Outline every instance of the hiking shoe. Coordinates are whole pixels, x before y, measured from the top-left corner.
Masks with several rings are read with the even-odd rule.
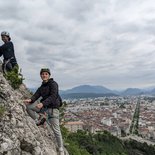
[[[38,121],[37,123],[36,121],[36,124],[37,126],[44,125],[44,124],[46,121],[46,115],[44,114],[40,114]]]
[[[39,122],[36,123],[37,126],[44,125],[45,121],[46,123],[46,118],[42,118]]]

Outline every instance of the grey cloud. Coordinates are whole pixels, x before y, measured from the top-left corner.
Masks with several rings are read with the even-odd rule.
[[[61,8],[61,4],[59,4],[60,3],[55,3],[56,8],[58,4],[58,9],[61,13],[62,13],[64,17],[70,19],[75,20],[79,22],[83,22],[83,21],[87,20],[86,15],[88,13],[92,10],[96,2],[94,2],[87,0],[78,0],[80,1],[72,0],[67,0],[69,1],[64,1],[64,3],[62,3],[63,6]],[[53,4],[53,2],[49,1],[47,2],[50,3],[51,7]]]

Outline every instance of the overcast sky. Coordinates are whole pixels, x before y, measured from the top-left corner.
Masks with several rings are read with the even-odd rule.
[[[24,83],[29,87],[37,87],[42,83],[39,74],[40,68],[47,67],[51,69],[52,75],[59,84],[60,89],[67,89],[75,86],[84,84],[101,85],[111,89],[123,89],[129,87],[135,88],[136,87],[140,88],[152,86],[155,86],[155,0],[10,0],[0,1],[0,31],[4,30],[9,31],[15,47],[15,53],[19,64],[22,69],[25,79]]]

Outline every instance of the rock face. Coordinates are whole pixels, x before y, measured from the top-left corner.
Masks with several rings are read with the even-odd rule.
[[[47,125],[46,129],[41,127],[38,128],[35,124],[34,120],[31,119],[27,113],[26,110],[23,100],[26,97],[31,94],[26,90],[26,88],[23,84],[19,90],[13,90],[12,88],[3,76],[3,75],[0,68],[0,106],[4,106],[5,107],[5,111],[3,115],[4,116],[0,116],[0,155],[53,155],[57,155],[56,142],[54,136],[54,135]],[[68,155],[67,150],[64,154]]]

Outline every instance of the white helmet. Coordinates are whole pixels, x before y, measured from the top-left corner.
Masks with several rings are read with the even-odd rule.
[[[9,32],[5,31],[3,31],[2,33],[1,31],[1,36],[6,36],[10,37],[10,36]]]

